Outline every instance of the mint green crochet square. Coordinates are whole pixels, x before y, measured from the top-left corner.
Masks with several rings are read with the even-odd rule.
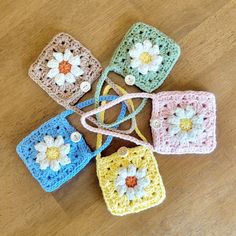
[[[115,52],[109,65],[114,68],[114,71],[123,76],[131,75],[135,77],[135,81],[134,84],[142,90],[146,92],[151,92],[158,88],[164,81],[168,75],[178,59],[180,55],[180,49],[179,45],[163,33],[151,26],[147,25],[143,23],[135,23],[126,34],[123,39],[119,46]],[[157,71],[149,71],[145,74],[140,73],[138,69],[131,67],[131,57],[129,53],[132,48],[138,43],[142,43],[146,40],[149,40],[153,45],[157,45],[159,48],[159,53],[162,58],[162,62],[161,62]]]

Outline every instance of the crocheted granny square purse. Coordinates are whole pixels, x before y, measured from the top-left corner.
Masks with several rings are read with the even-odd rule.
[[[101,74],[102,68],[99,62],[91,53],[91,52],[78,41],[71,36],[65,33],[58,33],[43,50],[36,61],[31,66],[29,70],[29,76],[34,81],[54,99],[58,103],[67,109],[74,110],[77,114],[82,115],[84,112],[75,105],[83,95],[91,90],[91,85]],[[117,132],[125,133],[129,134],[133,131],[136,124],[134,119],[132,121],[132,126],[127,130],[117,130]],[[116,85],[108,79],[107,83],[115,90],[118,95],[122,95]],[[97,120],[92,117],[91,116],[90,121],[98,125]],[[129,110],[132,109],[127,105]]]
[[[158,88],[164,81],[180,56],[180,46],[163,33],[151,26],[139,22],[133,25],[124,37],[118,48],[116,50],[108,66],[104,71],[99,81],[99,84],[103,84],[107,77],[109,72],[114,72],[124,77],[126,84],[130,86],[134,85],[146,92],[151,92]]]
[[[165,190],[160,173],[159,172],[157,163],[153,154],[150,149],[140,146],[132,148],[122,147],[116,152],[109,156],[101,157],[101,153],[97,154],[96,160],[97,174],[99,182],[107,207],[111,214],[120,216],[132,213],[136,213],[149,208],[153,207],[162,203],[166,195]],[[102,139],[102,135],[98,133],[97,140],[97,148],[101,147]],[[135,131],[141,139],[146,140],[138,128],[136,127]],[[105,118],[101,115],[101,121]]]
[[[29,70],[29,76],[58,103],[67,108],[70,109],[69,104],[74,104],[86,93],[90,90],[93,82],[100,76],[102,69],[100,64],[96,58],[91,53],[91,52],[78,41],[71,36],[65,33],[60,33],[55,36],[43,50],[35,62],[31,66]]]
[[[43,189],[48,192],[51,192],[57,189],[66,182],[82,170],[87,165],[89,161],[108,146],[112,140],[112,136],[109,136],[101,147],[95,151],[92,151],[86,143],[82,134],[78,131],[68,122],[67,117],[74,112],[71,110],[66,110],[48,121],[35,130],[20,142],[17,147],[17,152],[33,176],[40,184]],[[91,99],[77,104],[79,109],[92,105],[95,99]],[[126,111],[126,107],[124,103],[122,103],[121,112],[117,119],[122,119],[125,115]],[[101,96],[100,101],[109,101],[114,100],[118,96]]]
[[[165,154],[175,154],[198,153],[200,154],[212,152],[216,146],[216,106],[215,97],[212,93],[199,91],[186,91],[182,92],[178,91],[162,92],[156,94],[138,93],[128,94],[92,111],[85,113],[81,118],[81,122],[83,126],[93,132],[98,132],[134,142],[138,145],[143,145],[158,153]],[[152,135],[154,146],[129,135],[115,133],[110,131],[89,126],[86,122],[86,118],[97,113],[105,110],[127,99],[132,99],[135,98],[152,98],[152,116],[150,120],[150,126],[152,131]],[[140,105],[133,114],[134,115],[140,111]],[[115,121],[112,125],[116,125]]]

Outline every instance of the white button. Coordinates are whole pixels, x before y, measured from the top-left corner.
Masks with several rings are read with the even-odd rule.
[[[80,141],[82,136],[81,135],[79,132],[73,132],[70,136],[72,142],[76,143]]]
[[[135,76],[134,76],[130,74],[130,75],[125,76],[125,82],[126,84],[131,86],[135,84]]]
[[[151,127],[155,128],[159,128],[161,125],[161,124],[160,120],[156,119],[152,119],[154,120],[150,120],[150,123]]]
[[[126,147],[123,147],[119,148],[117,152],[120,157],[126,157],[128,154],[128,148]]]
[[[87,92],[91,89],[91,84],[89,82],[85,81],[83,81],[80,85],[80,89],[84,92],[86,93]]]

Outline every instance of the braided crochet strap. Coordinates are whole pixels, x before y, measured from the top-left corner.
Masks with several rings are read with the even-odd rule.
[[[114,72],[118,74],[121,74],[122,72],[120,68],[113,66],[108,66],[103,72],[98,82],[97,87],[95,94],[95,106],[96,108],[99,107],[99,97],[101,93],[102,87],[105,81],[106,80],[110,81],[110,79],[108,77],[108,73],[110,72]],[[110,124],[103,124],[105,123],[101,122],[100,117],[98,114],[96,114],[97,120],[99,124],[99,126],[106,128],[109,128],[122,123],[130,119],[135,117],[144,107],[146,105],[147,99],[143,99],[141,103],[138,108],[123,119],[119,121],[114,122]]]
[[[112,136],[108,136],[106,140],[103,145],[102,145],[93,152],[92,153],[91,158],[99,154],[100,153],[109,146],[113,138]],[[89,106],[94,104],[94,98],[87,100],[82,102],[76,105],[80,109],[82,109]],[[106,96],[102,96],[98,99],[101,101],[112,101],[119,97],[118,96],[112,95],[108,95]],[[123,119],[126,113],[126,104],[124,103],[122,103],[121,110],[119,115],[117,119],[118,120],[119,120]],[[74,113],[72,110],[67,110],[63,112],[62,111],[61,116],[64,120],[65,119],[70,115]],[[119,127],[118,126],[118,125],[114,127],[115,128]]]
[[[115,100],[103,106],[101,106],[98,108],[85,113],[84,114],[81,118],[81,122],[84,127],[89,130],[93,132],[102,134],[107,135],[111,135],[111,136],[130,141],[138,145],[144,146],[152,150],[153,151],[155,151],[153,146],[149,143],[147,141],[143,141],[129,135],[123,134],[119,134],[119,133],[108,130],[97,128],[93,127],[88,124],[87,124],[86,120],[88,117],[96,114],[106,110],[125,100],[129,99],[138,98],[154,98],[155,94],[141,93],[131,93],[133,94],[128,94],[118,98]]]

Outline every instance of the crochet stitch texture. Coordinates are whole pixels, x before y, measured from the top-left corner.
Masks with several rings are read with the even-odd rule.
[[[99,62],[91,53],[91,52],[78,41],[71,36],[65,33],[58,33],[49,43],[43,50],[36,61],[32,64],[28,72],[31,79],[37,83],[41,88],[47,92],[49,96],[53,98],[56,102],[63,106],[67,109],[74,110],[77,114],[82,115],[83,111],[79,109],[76,105],[79,100],[86,92],[83,88],[84,82],[89,88],[95,80],[101,75],[102,68]],[[82,70],[84,74],[77,76],[73,76],[76,80],[72,83],[68,83],[66,79],[64,84],[59,86],[56,82],[55,78],[51,78],[47,75],[51,70],[52,64],[58,63],[57,59],[59,56],[59,61],[61,61],[61,57],[68,57],[69,53],[71,56],[68,62],[63,60],[58,66],[62,68],[64,72],[65,70],[70,70],[73,65],[68,64],[71,59],[74,63],[72,64],[80,64],[76,71]],[[117,132],[124,133],[132,133],[135,127],[136,123],[134,118],[131,122],[131,127],[126,130],[117,130]],[[113,89],[118,95],[122,95],[116,85],[107,77],[107,82]],[[91,116],[90,121],[94,123],[94,124],[98,124],[96,120]],[[127,104],[128,110],[132,110],[128,103]],[[80,63],[75,63],[76,61]],[[113,125],[109,127],[114,127]],[[54,63],[50,62],[54,61]]]
[[[113,56],[110,63],[111,70],[123,76],[132,75],[135,77],[135,85],[145,92],[151,92],[158,88],[164,81],[168,75],[178,59],[180,55],[180,48],[178,44],[171,39],[166,35],[155,28],[141,22],[134,24],[126,34],[123,39]],[[150,71],[145,75],[139,72],[137,69],[130,66],[131,62],[131,58],[129,52],[133,47],[137,43],[141,43],[146,40],[150,40],[153,45],[159,45],[160,54],[163,59],[159,68],[156,72]]]
[[[216,110],[215,97],[212,93],[199,91],[186,91],[180,92],[177,91],[173,92],[163,92],[155,94],[141,93],[133,93],[125,95],[96,109],[85,113],[81,118],[81,122],[84,127],[93,132],[108,135],[133,142],[146,147],[157,153],[170,154],[198,153],[200,154],[212,152],[216,146],[216,135],[215,131],[216,127]],[[141,140],[129,135],[121,134],[104,129],[92,127],[85,121],[88,117],[110,108],[125,100],[134,98],[148,98],[152,99],[153,105],[152,117],[150,120],[154,145],[152,145],[146,141]],[[176,135],[177,133],[170,134],[170,130],[176,129],[177,124],[172,122],[174,116],[178,115],[176,109],[181,110],[181,108],[193,107],[183,112],[188,112],[187,116],[183,118],[184,124],[184,130],[186,127],[186,121],[192,130],[197,129],[197,136],[192,139],[193,133]],[[133,115],[138,113],[140,108],[140,104],[134,112]],[[189,111],[194,109],[194,113],[189,117]],[[190,137],[191,141],[186,142],[186,136]],[[183,127],[181,119],[176,119],[181,121],[180,126]],[[168,108],[175,108],[168,111]],[[180,142],[184,139],[185,142]],[[173,123],[175,127],[172,127]],[[166,125],[167,122],[169,126]]]
[[[46,122],[26,137],[18,144],[16,149],[18,154],[25,164],[35,179],[39,182],[41,186],[45,191],[50,192],[54,191],[78,173],[87,165],[89,161],[103,150],[108,147],[112,140],[111,136],[107,138],[104,144],[100,148],[93,152],[86,143],[82,135],[80,141],[76,143],[71,140],[70,135],[77,130],[67,121],[66,117],[74,113],[70,110],[66,110],[55,117]],[[48,168],[45,170],[41,170],[36,160],[37,151],[34,146],[38,143],[42,141],[44,136],[49,135],[55,138],[60,134],[63,138],[66,144],[70,144],[70,151],[68,156],[72,163],[61,167],[59,171],[55,172]],[[76,106],[81,109],[90,105],[94,104],[94,99],[91,99],[80,103]],[[110,95],[108,96],[101,96],[100,99],[102,101],[109,101],[113,100],[118,97]],[[124,103],[122,103],[121,112],[117,119],[123,118],[126,112],[126,107]]]
[[[43,50],[36,61],[32,64],[29,70],[29,76],[44,90],[55,100],[64,107],[68,107],[68,104],[75,104],[85,93],[80,89],[80,85],[83,81],[87,81],[91,84],[98,78],[101,73],[102,69],[100,64],[96,58],[91,54],[91,52],[78,41],[71,36],[65,33],[60,33],[55,36]],[[47,65],[48,61],[53,60],[53,53],[59,52],[64,53],[65,49],[69,49],[71,53],[75,56],[80,56],[81,63],[80,66],[84,72],[82,76],[73,83],[66,83],[62,86],[57,85],[54,79],[48,78],[47,75],[50,69]]]
[[[160,127],[151,127],[154,146],[155,150],[159,153],[164,154],[174,154],[197,153],[203,154],[212,152],[216,146],[216,106],[215,97],[212,93],[199,91],[184,91],[186,92],[176,91],[171,92],[162,92],[158,93],[153,101],[153,105],[152,116],[151,120],[155,120],[160,123]],[[192,119],[192,120],[196,120],[197,116],[203,122],[197,122],[196,124],[192,124],[191,129],[199,128],[200,130],[197,136],[192,139],[188,142],[181,142],[180,138],[189,133],[186,131],[182,133],[171,134],[171,128],[176,128],[169,119],[177,118],[176,110],[184,109],[187,107],[192,107],[196,114]],[[176,124],[177,126],[182,124]],[[191,119],[189,119],[191,123]]]
[[[103,196],[107,206],[108,210],[114,215],[118,215],[120,216],[132,213],[136,213],[149,208],[153,207],[162,203],[166,195],[164,186],[158,168],[157,163],[153,154],[150,150],[142,146],[138,146],[133,148],[128,148],[128,155],[124,157],[119,156],[118,152],[106,157],[96,157],[97,165],[97,174],[99,181],[100,186],[102,190]],[[116,190],[115,185],[115,181],[117,178],[119,170],[122,167],[126,168],[131,164],[135,165],[138,168],[146,168],[147,171],[146,176],[150,179],[150,183],[145,189],[145,195],[141,198],[135,197],[131,202],[126,195],[120,196]]]

